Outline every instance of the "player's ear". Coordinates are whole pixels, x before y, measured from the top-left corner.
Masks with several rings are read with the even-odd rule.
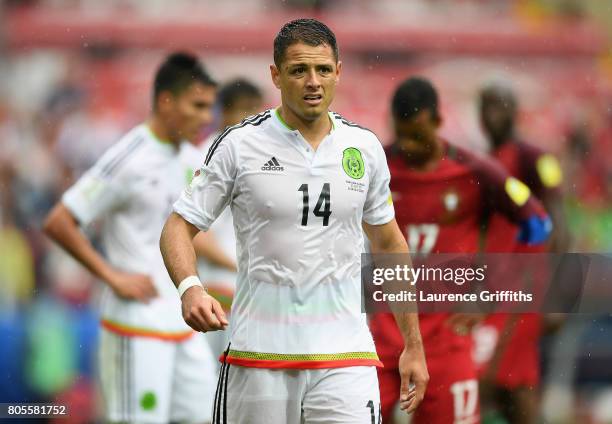
[[[338,61],[336,67],[336,83],[339,83],[340,79],[341,72],[342,68],[342,62],[340,61]]]
[[[271,77],[273,82],[277,89],[280,89],[280,72],[276,65],[271,63],[270,67]]]
[[[442,126],[443,120],[443,119],[439,113],[439,112],[436,111],[432,118],[436,128],[440,128]]]
[[[166,90],[159,93],[157,98],[156,101],[156,110],[163,112],[167,110],[172,104],[174,100],[174,97],[171,92]]]

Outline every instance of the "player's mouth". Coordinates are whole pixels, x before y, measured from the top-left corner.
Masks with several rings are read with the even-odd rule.
[[[323,98],[321,94],[308,94],[303,97],[303,99],[307,104],[311,106],[315,106],[319,105],[322,101]]]

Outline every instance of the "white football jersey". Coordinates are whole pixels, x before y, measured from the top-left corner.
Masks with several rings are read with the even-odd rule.
[[[238,277],[231,318],[231,349],[227,357],[227,362],[245,366],[280,368],[326,368],[354,365],[380,365],[365,318],[361,312],[360,257],[364,243],[362,220],[375,226],[387,223],[395,217],[389,190],[390,176],[382,146],[373,133],[347,121],[339,115],[330,113],[333,128],[315,152],[301,134],[284,123],[277,110],[268,110],[224,131],[211,146],[204,164],[174,206],[174,210],[200,229],[206,231],[228,204],[231,208],[237,240]]]
[[[159,248],[159,240],[164,223],[172,209],[172,204],[192,177],[193,173],[203,162],[203,156],[197,148],[184,141],[178,150],[173,145],[159,141],[144,123],[133,129],[114,145],[64,194],[62,201],[83,227],[96,220],[102,220],[101,237],[103,250],[109,262],[116,268],[126,272],[142,273],[151,276],[159,295],[148,304],[120,299],[105,285],[101,308],[102,325],[109,330],[126,335],[140,335],[172,340],[179,340],[191,334],[189,327],[183,322],[178,294],[165,269]]]
[[[199,275],[206,284],[208,288],[209,293],[222,300],[223,307],[228,306],[234,291],[237,274],[227,269],[214,264],[203,258],[198,258],[198,271]],[[227,257],[236,261],[236,237],[234,231],[233,221],[230,209],[226,208],[209,228],[214,234],[219,247]],[[200,147],[203,159],[207,155],[215,140],[221,133],[217,132],[206,139]]]

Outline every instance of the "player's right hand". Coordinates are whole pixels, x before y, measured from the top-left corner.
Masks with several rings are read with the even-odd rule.
[[[182,312],[184,320],[192,329],[202,332],[224,330],[228,324],[226,316],[220,303],[206,292],[201,286],[194,286],[186,290],[181,299],[182,303]]]
[[[117,296],[123,299],[137,301],[146,303],[158,295],[157,291],[152,280],[148,275],[142,274],[128,273],[116,271],[108,281],[108,283]]]

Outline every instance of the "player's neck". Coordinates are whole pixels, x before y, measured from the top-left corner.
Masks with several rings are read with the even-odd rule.
[[[295,130],[298,130],[307,142],[316,150],[318,146],[322,141],[330,132],[332,129],[332,123],[327,112],[323,114],[314,120],[310,121],[302,119],[287,108],[281,105],[279,109],[280,116],[286,125]]]
[[[507,144],[513,142],[511,141],[515,139],[515,136],[514,131],[510,131],[506,133],[496,136],[491,135],[490,140],[492,149],[497,150]]]
[[[422,162],[413,164],[409,164],[409,167],[416,171],[421,172],[429,172],[435,170],[444,156],[444,144],[440,138],[436,138],[435,142],[433,143],[434,149],[430,157],[426,160]]]
[[[156,139],[159,142],[163,144],[170,144],[176,147],[179,145],[181,140],[175,140],[171,137],[170,133],[159,117],[154,114],[145,122],[152,134]]]
[[[225,130],[224,129],[235,125],[239,123],[240,122],[235,122],[229,119],[223,119],[219,129],[221,132]]]

